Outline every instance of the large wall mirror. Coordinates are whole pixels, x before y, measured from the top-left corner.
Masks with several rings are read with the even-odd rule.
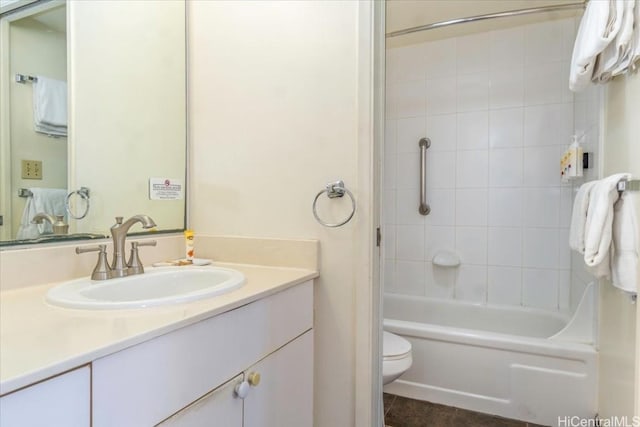
[[[159,232],[183,230],[185,225],[186,145],[186,37],[184,0],[109,0],[91,1],[71,0],[27,1],[0,0],[0,217],[0,245],[22,244],[74,239],[99,238],[107,235],[117,216],[129,217],[136,214],[147,214],[155,220]],[[48,222],[61,214],[69,230],[55,229]],[[33,224],[33,217],[40,213],[48,214],[41,224]]]

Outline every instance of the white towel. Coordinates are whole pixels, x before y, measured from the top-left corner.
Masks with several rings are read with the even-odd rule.
[[[591,83],[594,69],[598,55],[613,41],[622,22],[616,20],[617,16],[615,0],[589,1],[579,27],[573,51],[570,71],[569,86],[571,90],[576,92],[585,88]]]
[[[36,131],[39,132],[59,136],[66,136],[67,132],[67,86],[66,82],[53,79],[41,76],[37,76],[37,81],[33,83],[33,106],[34,126]]]
[[[585,254],[585,229],[587,216],[587,212],[589,204],[590,193],[597,181],[589,181],[580,186],[574,200],[570,229],[569,240],[570,248],[582,254]]]
[[[639,241],[640,237],[638,228],[636,211],[634,205],[634,198],[639,197],[632,193],[624,192],[614,207],[613,230],[613,245],[611,261],[612,279],[613,285],[625,291],[629,292],[636,293],[638,289],[638,279],[640,278],[639,247]]]
[[[52,233],[52,226],[47,222],[43,220],[43,224],[32,224],[31,222],[34,216],[39,213],[46,213],[52,215],[66,215],[65,201],[67,193],[66,189],[44,188],[29,188],[33,195],[27,199],[21,220],[21,223],[16,238],[20,240],[37,238],[42,234]]]
[[[628,53],[634,28],[634,0],[616,0],[611,4],[615,4],[615,20],[613,25],[611,31],[616,33],[614,40],[607,46],[599,56],[595,66],[592,79],[597,83],[604,83],[611,79],[617,72],[619,75],[621,66],[628,57]]]
[[[613,208],[614,204],[618,199],[617,184],[621,179],[629,179],[631,174],[625,173],[612,175],[596,182],[591,191],[590,196],[585,227],[585,245],[584,260],[588,267],[595,268],[604,262],[608,261],[612,238]],[[609,269],[606,263],[601,270],[601,273],[606,273]]]
[[[634,20],[635,24],[632,45],[633,43],[633,51],[630,55],[629,65],[633,67],[633,65],[640,61],[640,0],[636,0],[634,11]]]

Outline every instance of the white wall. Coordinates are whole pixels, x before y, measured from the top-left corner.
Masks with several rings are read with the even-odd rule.
[[[356,306],[370,305],[370,301],[354,299],[359,288],[371,293],[371,266],[357,254],[372,251],[369,204],[372,189],[366,178],[373,143],[360,138],[359,123],[364,133],[372,126],[367,120],[359,121],[358,85],[368,79],[371,69],[358,70],[358,58],[371,53],[357,43],[369,35],[360,31],[359,25],[368,25],[369,16],[358,22],[361,5],[357,2],[289,1],[190,1],[189,6],[189,97],[191,144],[190,186],[192,190],[190,224],[197,234],[226,234],[247,236],[318,238],[321,243],[321,269],[315,288],[315,425],[319,427],[365,425],[370,411],[355,412],[356,397]],[[358,199],[358,211],[353,221],[341,228],[324,228],[314,220],[311,209],[313,199],[326,183],[341,178]],[[348,214],[349,201],[320,198],[320,214],[330,221]],[[365,95],[370,88],[362,84]]]
[[[33,85],[29,83],[23,84],[14,83],[13,78],[10,86],[11,120],[10,124],[11,158],[11,212],[6,212],[5,223],[12,228],[11,239],[15,239],[21,221],[26,199],[17,196],[19,188],[39,187],[67,189],[67,137],[53,138],[34,131],[33,110]],[[10,56],[9,60],[11,77],[16,74],[39,75],[66,81],[67,62],[65,33],[55,31],[29,18],[10,23]],[[21,160],[42,160],[43,180],[26,180],[21,178]]]
[[[80,221],[71,221],[71,231],[106,233],[117,215],[127,217],[141,213],[151,214],[160,229],[181,229],[184,225],[184,200],[150,200],[148,188],[150,177],[176,178],[185,180],[186,136],[185,2],[181,1],[113,1],[73,1],[68,3],[69,11],[70,65],[69,69],[70,95],[70,164],[69,189],[74,190],[86,185],[91,191],[91,207],[88,217]]]
[[[568,246],[568,231],[572,201],[571,186],[560,182],[559,158],[574,132],[574,96],[568,89],[568,68],[575,32],[575,19],[564,19],[418,44],[389,50],[387,58],[387,130],[385,152],[385,292],[467,300],[476,302],[527,306],[552,310],[568,310],[571,305],[570,252]],[[427,153],[427,198],[432,210],[426,218],[418,214],[419,159],[418,140],[426,135],[433,142]],[[440,250],[455,251],[463,263],[454,274],[432,265],[432,257]],[[581,128],[588,120],[582,108],[580,112]]]
[[[600,287],[601,305],[600,304],[599,356],[599,408],[601,417],[640,415],[640,376],[638,342],[639,329],[637,312],[637,304],[631,304],[629,298],[621,292],[614,289],[609,281],[603,280]],[[636,74],[615,79],[607,88],[605,123],[603,147],[604,159],[604,175],[622,172],[631,172],[635,178],[640,178],[640,124],[638,113],[640,106],[640,75]],[[640,223],[640,197],[637,193],[633,196],[636,200],[637,223]],[[637,276],[640,282],[640,270]]]

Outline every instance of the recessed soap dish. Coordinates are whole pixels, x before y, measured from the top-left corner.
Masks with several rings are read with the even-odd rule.
[[[460,259],[458,255],[452,252],[446,251],[438,251],[434,256],[432,260],[434,265],[447,268],[451,268],[456,267],[460,265]]]

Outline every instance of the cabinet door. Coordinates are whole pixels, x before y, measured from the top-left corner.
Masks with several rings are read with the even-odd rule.
[[[311,427],[313,423],[313,330],[310,330],[256,364],[246,371],[246,378],[252,386],[251,390],[245,400],[245,409],[244,427]],[[257,377],[259,373],[259,381],[256,385]]]
[[[53,378],[6,395],[0,398],[0,427],[48,427],[53,426],[76,427],[86,427],[90,425],[90,370],[87,366]]]
[[[243,400],[235,394],[235,387],[243,381],[243,376],[242,374],[205,395],[193,403],[157,425],[159,427],[242,427],[243,416]]]

